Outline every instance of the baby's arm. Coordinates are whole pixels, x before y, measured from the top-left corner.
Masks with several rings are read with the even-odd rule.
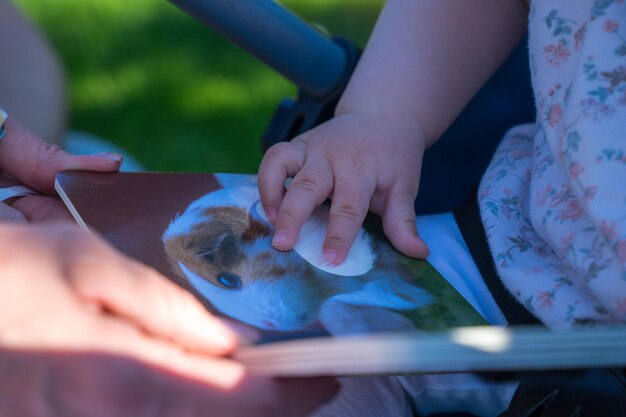
[[[436,141],[480,87],[501,63],[520,38],[525,28],[526,7],[521,0],[449,0],[443,1],[389,0],[383,10],[365,51],[336,110],[335,118],[287,143],[276,144],[265,155],[259,171],[259,188],[266,215],[277,226],[273,244],[277,249],[288,250],[295,245],[300,228],[315,207],[330,196],[332,200],[328,232],[323,246],[325,259],[332,264],[339,264],[344,260],[368,209],[381,215],[385,232],[394,246],[408,256],[425,257],[429,251],[416,233],[413,201],[417,194],[423,151]],[[283,185],[286,177],[294,177],[286,193]]]

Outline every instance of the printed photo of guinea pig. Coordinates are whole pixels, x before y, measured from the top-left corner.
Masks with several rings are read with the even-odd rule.
[[[420,308],[432,302],[433,297],[413,282],[407,269],[385,241],[374,238],[362,229],[345,262],[336,267],[326,265],[321,258],[322,246],[328,220],[328,207],[320,205],[303,227],[296,248],[283,253],[270,246],[274,227],[266,221],[259,199],[256,177],[230,174],[218,176],[222,189],[208,194],[193,202],[184,212],[173,219],[162,236],[165,251],[176,273],[188,281],[219,311],[225,315],[260,329],[276,331],[298,331],[320,325],[331,334],[354,334],[376,331],[414,330],[412,322],[401,313]]]

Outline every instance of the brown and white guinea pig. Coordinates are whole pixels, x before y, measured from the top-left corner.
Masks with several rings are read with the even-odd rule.
[[[328,208],[323,206],[317,209],[303,227],[295,249],[284,253],[271,247],[273,228],[266,220],[260,204],[256,182],[253,176],[228,175],[219,178],[225,188],[206,195],[194,202],[170,223],[163,236],[165,250],[177,273],[188,280],[214,307],[225,315],[262,329],[288,331],[305,329],[318,320],[321,306],[329,300],[359,306],[373,306],[397,310],[413,310],[431,302],[433,297],[411,282],[406,270],[386,243],[372,239],[363,229],[350,251],[347,260],[337,267],[326,265],[321,258],[321,249],[328,220]]]

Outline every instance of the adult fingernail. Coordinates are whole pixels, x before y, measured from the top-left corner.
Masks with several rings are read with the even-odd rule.
[[[337,258],[337,253],[335,250],[329,249],[324,249],[322,253],[323,258],[327,264],[331,265],[335,265]]]
[[[276,210],[270,207],[266,208],[264,208],[265,214],[267,219],[270,223],[274,223],[276,219],[277,215],[277,214]]]
[[[287,235],[286,231],[282,230],[278,230],[274,235],[272,242],[273,247],[274,246],[279,246],[283,244],[287,241]]]
[[[115,153],[105,152],[97,154],[96,155],[96,156],[112,160],[117,162],[121,162],[123,159],[123,155]]]
[[[257,342],[260,338],[260,333],[254,328],[250,326],[239,323],[228,319],[224,319],[224,324],[232,331],[237,335],[239,339],[239,343],[242,345],[251,345]]]

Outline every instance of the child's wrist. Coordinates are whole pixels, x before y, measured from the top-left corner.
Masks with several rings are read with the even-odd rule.
[[[361,121],[366,125],[375,128],[381,132],[386,136],[391,137],[397,141],[401,140],[415,142],[425,149],[433,143],[428,141],[424,134],[421,124],[417,118],[411,116],[399,114],[387,114],[381,111],[360,108],[356,109],[343,108],[338,106],[335,113],[335,117],[350,117],[357,121]]]

